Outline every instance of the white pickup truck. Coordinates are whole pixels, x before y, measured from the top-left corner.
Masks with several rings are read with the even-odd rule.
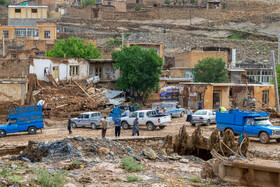
[[[100,128],[102,124],[102,120],[105,119],[102,117],[100,112],[84,112],[86,113],[82,113],[77,117],[79,118],[72,118],[71,120],[71,124],[73,128],[80,127],[91,127],[93,129]],[[110,125],[114,124],[112,117],[106,117],[107,121],[108,119],[108,124]]]
[[[171,119],[170,115],[166,116],[166,115],[157,114],[155,110],[140,110],[134,112],[128,117],[122,117],[121,120],[123,122],[121,122],[123,129],[127,129],[133,126],[133,123],[137,116],[138,118],[139,126],[141,125],[145,125],[149,131],[152,131],[158,127],[161,129],[165,128],[170,122],[171,124]]]

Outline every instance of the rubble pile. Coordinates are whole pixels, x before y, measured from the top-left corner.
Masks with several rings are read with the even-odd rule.
[[[120,143],[106,139],[102,139],[86,138],[79,136],[73,137],[68,137],[64,139],[51,142],[29,141],[27,148],[23,151],[17,156],[12,158],[12,160],[28,160],[32,162],[49,161],[56,161],[68,159],[90,157],[101,157],[113,159],[116,158],[122,158],[129,155],[129,150],[125,147],[123,147]]]

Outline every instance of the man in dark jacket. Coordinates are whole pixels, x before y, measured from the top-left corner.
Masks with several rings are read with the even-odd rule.
[[[139,137],[139,130],[138,123],[139,125],[138,120],[138,119],[137,116],[133,123],[132,132],[132,136],[136,135],[136,133]]]
[[[121,122],[120,115],[118,115],[115,119],[114,117],[115,129],[115,136],[118,137],[120,136],[121,126]]]
[[[69,117],[68,122],[68,123],[67,127],[70,135],[71,133],[72,135],[71,126],[71,119],[69,114],[68,119]]]
[[[104,119],[102,121],[102,138],[105,138],[106,133],[108,125],[108,122],[105,116]]]

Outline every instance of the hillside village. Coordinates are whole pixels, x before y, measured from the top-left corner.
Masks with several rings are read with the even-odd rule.
[[[14,0],[0,0],[0,124],[7,124],[5,128],[12,130],[10,134],[0,126],[0,186],[184,186],[280,186],[280,119],[278,88],[279,84],[279,56],[280,0],[101,0]],[[259,120],[266,119],[276,130],[262,131],[256,134],[247,133],[238,129],[220,127],[232,121],[239,127],[251,123],[250,119]],[[226,78],[215,81],[199,81],[208,71],[196,70],[203,61],[221,59],[222,67],[207,67],[211,75],[223,73]],[[20,120],[29,122],[41,118],[43,127],[34,130],[20,130]],[[191,111],[194,120],[196,112],[202,109],[212,117],[207,120],[187,121]],[[88,126],[84,123],[78,124],[81,117],[90,121],[89,115],[104,116]],[[75,46],[75,55],[62,51],[58,44],[69,41],[64,47]],[[12,129],[12,117],[25,110],[26,116],[15,117],[16,128]],[[134,136],[134,118],[139,119],[138,136]],[[148,88],[140,93],[134,86],[140,82]],[[115,133],[118,117],[120,121],[120,138]],[[108,121],[109,125],[105,137],[103,129],[103,121]],[[171,111],[166,112],[171,106],[180,111],[178,115]],[[83,46],[90,48],[88,56],[84,57]],[[158,69],[154,70],[156,65],[149,65],[153,61],[157,61]],[[124,61],[136,64],[126,64],[128,70],[124,68]],[[83,43],[78,47],[74,44],[78,41]],[[135,84],[127,86],[133,79]],[[143,127],[144,115],[148,118],[145,122]],[[140,50],[143,57],[136,55]],[[152,116],[148,112],[157,112]],[[64,53],[60,56],[52,55]]]

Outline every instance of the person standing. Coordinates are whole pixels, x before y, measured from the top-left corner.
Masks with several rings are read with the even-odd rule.
[[[121,126],[121,122],[120,115],[119,115],[114,119],[115,127],[115,137],[119,137],[120,136]]]
[[[130,111],[131,110],[127,109],[124,114],[125,114],[126,117],[129,117],[130,115]]]
[[[160,109],[158,104],[156,108],[156,113],[159,114]]]
[[[67,128],[69,132],[69,135],[72,134],[71,127],[72,129],[71,124],[71,117],[70,119],[71,116],[69,114],[68,119],[69,117],[68,122]]]
[[[192,112],[190,108],[188,108],[187,111],[187,116],[186,121],[187,123],[191,123],[192,119],[193,112]]]
[[[138,119],[137,116],[133,123],[132,132],[132,136],[136,135],[136,133],[139,137],[139,130],[138,123],[139,125],[138,120]]]
[[[201,110],[202,108],[202,100],[200,100],[198,104],[198,110]]]
[[[166,108],[164,108],[163,111],[163,115],[167,115]]]
[[[108,122],[105,116],[104,119],[102,121],[102,138],[105,138],[106,133],[108,125]]]

